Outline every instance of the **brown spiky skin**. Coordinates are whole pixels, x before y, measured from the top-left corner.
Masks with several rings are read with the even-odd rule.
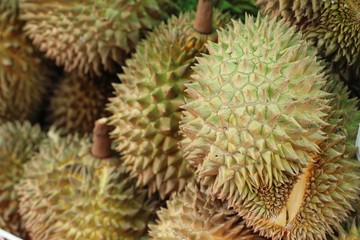
[[[22,22],[17,20],[17,1],[11,0],[9,1],[1,1],[0,6],[0,50],[1,54],[0,61],[0,121],[25,120],[35,120],[40,109],[45,91],[48,84],[48,75],[44,65],[35,53],[33,48],[28,40],[22,32]]]
[[[182,193],[173,195],[171,200],[167,201],[167,208],[162,208],[158,213],[159,219],[156,224],[150,225],[150,237],[155,240],[200,240],[204,239],[211,240],[260,240],[265,239],[256,234],[250,229],[246,227],[244,222],[241,217],[236,214],[236,211],[227,209],[225,204],[217,200],[211,201],[205,193],[201,192],[200,188],[195,182],[191,182]]]
[[[184,139],[181,144],[185,157],[196,170],[195,175],[203,185],[208,185],[207,193],[227,201],[230,207],[234,207],[245,220],[247,225],[251,226],[262,235],[274,239],[325,239],[325,235],[345,219],[351,209],[351,203],[358,198],[360,169],[359,162],[354,159],[354,142],[353,134],[348,132],[356,129],[350,118],[359,119],[360,115],[355,107],[356,101],[347,99],[348,94],[342,85],[324,85],[325,81],[322,64],[316,61],[316,50],[302,40],[300,35],[288,27],[284,20],[278,21],[268,18],[254,20],[249,17],[245,24],[233,22],[228,31],[219,32],[219,44],[211,43],[207,45],[210,54],[198,59],[199,63],[195,68],[192,82],[187,85],[188,96],[183,119],[180,126]],[[289,202],[290,196],[302,174],[308,176],[300,187],[304,190],[298,209]],[[276,222],[283,209],[291,213],[283,225]],[[327,92],[342,96],[339,100]]]
[[[54,88],[52,95],[50,97],[45,121],[48,126],[53,126],[62,130],[63,134],[78,133],[82,135],[92,132],[96,120],[105,115],[105,106],[107,102],[107,98],[112,93],[113,89],[109,81],[91,77],[80,76],[75,72],[68,74],[66,74]]]
[[[17,121],[12,122],[7,122],[0,125],[0,228],[13,234],[20,237],[25,235],[20,216],[18,213],[19,204],[16,192],[15,187],[21,179],[23,175],[23,167],[24,165],[38,149],[39,144],[45,137],[38,125],[33,126],[28,122],[21,123]]]
[[[195,14],[191,12],[170,19],[168,23],[164,23],[153,32],[149,34],[147,39],[138,45],[136,54],[129,60],[123,74],[118,76],[123,83],[114,85],[115,89],[115,97],[111,99],[108,109],[112,114],[110,123],[115,129],[112,133],[117,150],[124,154],[124,164],[133,176],[137,178],[137,186],[148,186],[150,194],[158,190],[163,198],[173,192],[182,190],[186,182],[193,174],[186,168],[187,164],[183,159],[183,154],[178,148],[178,142],[182,138],[178,133],[178,123],[181,117],[181,111],[180,107],[184,102],[183,92],[185,83],[193,72],[191,68],[195,62],[195,57],[206,50],[204,45],[207,40],[216,41],[217,37],[215,30],[209,35],[200,34],[193,29],[193,25]],[[230,18],[228,14],[221,14],[217,10],[214,14],[214,29],[225,25]]]
[[[358,77],[360,76],[360,14],[360,0],[331,0],[326,1],[296,0],[272,0],[268,1],[262,0],[258,0],[257,3],[263,10],[264,14],[271,14],[277,16],[282,16],[293,24],[297,25],[307,40],[317,47],[320,56],[331,62],[336,66],[338,70],[353,66]]]
[[[164,5],[170,5],[170,1],[166,0],[137,0],[133,1],[123,0],[95,0],[77,1],[20,0],[21,15],[22,19],[26,20],[25,30],[27,34],[32,40],[34,44],[50,58],[55,60],[58,65],[63,65],[66,71],[76,71],[81,74],[88,73],[93,73],[100,75],[105,71],[114,73],[118,71],[120,66],[129,55],[145,31],[151,29],[168,15],[164,9]]]
[[[26,166],[24,178],[19,185],[18,192],[21,204],[20,213],[32,239],[44,240],[65,239],[110,239],[131,240],[140,239],[146,234],[147,224],[152,218],[158,202],[147,198],[147,191],[135,188],[135,184],[130,180],[122,167],[118,158],[96,159],[90,153],[89,138],[81,139],[71,136],[61,139],[57,134],[51,133],[49,141],[41,145],[40,153],[33,158]]]

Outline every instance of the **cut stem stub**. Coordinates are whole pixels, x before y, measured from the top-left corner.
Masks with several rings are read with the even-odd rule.
[[[107,119],[105,118],[101,118],[95,122],[95,125],[93,131],[93,142],[91,150],[92,155],[97,158],[104,159],[104,158],[108,158],[112,155],[111,146],[111,142],[112,142],[109,135],[110,129],[110,127],[106,125]]]
[[[198,2],[195,20],[194,25],[195,30],[202,34],[211,34],[213,30],[212,18],[213,12],[213,0],[199,0]]]

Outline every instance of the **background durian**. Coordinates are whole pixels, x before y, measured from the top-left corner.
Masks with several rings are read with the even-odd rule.
[[[55,132],[48,132],[49,138],[40,147],[40,151],[25,167],[25,175],[18,187],[18,193],[21,204],[19,212],[31,237],[38,240],[65,239],[140,239],[146,235],[147,223],[152,220],[158,203],[157,199],[147,199],[147,191],[143,189],[136,189],[134,183],[125,172],[124,167],[120,166],[120,160],[117,156],[101,159],[93,157],[90,152],[91,145],[88,137],[79,138],[75,134],[62,138]]]
[[[215,30],[210,34],[201,34],[194,29],[195,12],[181,13],[179,17],[172,17],[168,22],[161,25],[148,35],[147,39],[141,42],[137,47],[137,51],[132,58],[127,61],[127,65],[124,69],[124,74],[118,75],[123,84],[114,84],[115,96],[111,98],[107,109],[111,112],[110,125],[114,127],[112,135],[116,149],[123,154],[125,166],[137,180],[137,186],[148,186],[150,194],[159,191],[162,198],[176,191],[181,191],[185,186],[187,180],[193,175],[187,169],[187,165],[177,144],[182,139],[178,132],[178,123],[181,117],[180,105],[184,104],[183,92],[185,83],[193,72],[191,68],[196,61],[195,57],[205,51],[204,44],[208,41],[217,41],[217,35]],[[223,26],[230,19],[229,15],[218,12],[214,13],[213,28],[216,29]]]
[[[5,122],[0,125],[0,229],[8,231],[18,236],[25,236],[25,230],[24,232],[22,221],[18,213],[19,203],[17,194],[15,190],[15,187],[21,179],[23,175],[23,167],[26,162],[30,160],[32,155],[38,150],[41,141],[45,138],[45,134],[41,130],[39,125],[32,126],[28,121],[22,122],[15,121],[11,122]]]
[[[21,18],[26,21],[24,29],[27,35],[40,50],[44,52],[47,57],[54,59],[57,64],[63,66],[66,71],[76,71],[80,74],[91,74],[102,75],[104,71],[115,73],[119,71],[120,66],[133,50],[145,31],[151,30],[154,26],[167,17],[169,12],[173,11],[173,4],[168,0],[136,0],[132,1],[124,0],[103,0],[105,1],[91,0],[82,1],[76,0],[72,1],[56,0],[20,0]]]
[[[1,54],[0,59],[0,122],[6,121],[25,120],[36,120],[41,109],[44,95],[50,82],[50,71],[38,55],[22,31],[23,22],[18,19],[18,2],[14,0],[2,0],[0,3],[0,50]]]
[[[79,76],[76,72],[65,74],[54,87],[53,91],[50,95],[45,115],[45,125],[60,128],[63,134],[78,133],[81,135],[91,133],[93,129],[95,120],[106,115],[105,106],[108,101],[108,98],[113,91],[111,84],[112,76],[107,75],[103,78],[80,75]]]

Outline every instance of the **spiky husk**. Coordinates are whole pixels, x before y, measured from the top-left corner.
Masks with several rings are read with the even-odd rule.
[[[258,240],[264,239],[245,226],[245,224],[241,217],[238,216],[234,210],[228,210],[224,204],[218,200],[211,201],[207,195],[201,192],[200,188],[193,180],[185,189],[181,194],[173,195],[171,200],[167,201],[167,208],[162,208],[158,213],[159,220],[156,225],[150,225],[150,231],[149,235],[154,239],[159,240],[187,240],[194,239],[221,240],[219,239],[233,240],[237,239]]]
[[[25,120],[25,119],[34,120],[39,112],[44,94],[48,83],[48,75],[44,65],[35,53],[33,48],[22,32],[22,22],[18,21],[17,16],[17,1],[1,1],[0,6],[0,50],[1,54],[0,61],[0,121]]]
[[[19,211],[32,238],[37,240],[68,239],[121,239],[132,240],[139,239],[146,234],[148,223],[155,212],[157,202],[146,198],[147,192],[142,189],[136,189],[133,183],[120,165],[118,158],[96,159],[90,153],[90,144],[87,138],[80,139],[76,137],[70,136],[61,139],[58,134],[51,133],[49,141],[41,145],[39,154],[26,164],[24,178],[19,185],[18,192],[21,206]]]
[[[228,201],[229,205],[236,208],[246,221],[264,236],[276,239],[324,239],[326,233],[339,225],[338,221],[344,220],[351,208],[350,204],[357,196],[359,189],[359,162],[353,159],[355,139],[348,139],[347,129],[353,129],[353,125],[348,125],[350,112],[359,120],[360,114],[355,109],[356,101],[347,99],[346,90],[337,90],[336,94],[345,94],[340,105],[327,91],[334,88],[324,84],[326,79],[321,64],[315,60],[316,50],[303,41],[300,36],[283,21],[268,18],[253,20],[249,17],[244,25],[234,21],[227,31],[220,31],[219,36],[219,44],[211,43],[207,45],[210,55],[199,58],[193,77],[194,82],[187,85],[188,98],[183,119],[180,128],[185,138],[181,143],[185,157],[196,170],[195,176],[205,185],[209,185],[208,193]]]
[[[307,0],[303,1],[299,0],[272,0],[268,1],[262,0],[258,0],[259,7],[262,7],[265,14],[272,14],[277,16],[281,16],[293,23],[297,25],[307,40],[317,47],[320,56],[326,59],[336,65],[338,69],[346,68],[350,66],[354,66],[356,70],[357,76],[360,76],[360,18],[359,14],[360,8],[360,0],[343,0],[315,1]]]
[[[193,72],[191,68],[195,62],[195,57],[205,50],[204,43],[208,40],[217,41],[217,34],[204,35],[196,32],[193,28],[193,23],[195,16],[194,12],[190,12],[171,19],[167,24],[163,24],[149,35],[147,39],[138,45],[137,52],[128,62],[123,74],[119,76],[123,83],[114,85],[115,89],[115,97],[111,99],[108,109],[112,113],[110,124],[116,128],[112,133],[117,150],[124,154],[124,164],[131,172],[132,176],[136,177],[138,186],[149,186],[149,193],[160,191],[160,195],[164,197],[174,191],[179,191],[183,189],[187,180],[192,175],[187,169],[187,165],[183,158],[183,154],[178,148],[178,142],[182,138],[178,133],[178,123],[181,117],[180,105],[184,104],[183,92],[185,83]],[[229,19],[229,15],[215,11],[214,16],[214,29],[224,25]]]
[[[45,121],[47,125],[62,129],[63,134],[78,133],[82,135],[84,134],[91,133],[93,129],[95,120],[105,115],[105,106],[107,102],[107,97],[109,97],[113,90],[109,81],[90,77],[80,76],[75,72],[63,76],[65,77],[56,85],[50,98]]]
[[[133,1],[123,0],[113,0],[101,1],[97,0],[75,1],[22,0],[20,0],[21,13],[22,19],[26,20],[25,31],[32,40],[34,44],[50,58],[55,60],[58,65],[64,65],[65,71],[71,71],[75,70],[82,74],[87,73],[94,73],[100,76],[104,70],[113,73],[117,72],[125,59],[134,48],[141,37],[144,31],[149,30],[167,16],[165,4],[170,6],[170,0],[137,0]]]
[[[341,232],[337,238],[334,239],[336,240],[359,240],[360,238],[360,224],[356,222],[360,221],[355,218],[352,222],[350,226],[348,227],[347,231],[345,231]]]
[[[0,125],[0,228],[18,236],[24,236],[20,215],[17,213],[19,206],[15,186],[21,179],[23,175],[23,166],[38,149],[39,143],[41,141],[45,138],[45,134],[43,133],[38,125],[33,126],[28,122],[21,123],[17,121],[12,122],[7,122]]]

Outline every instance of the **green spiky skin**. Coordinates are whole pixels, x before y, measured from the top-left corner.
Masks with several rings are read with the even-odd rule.
[[[135,188],[135,184],[130,180],[123,167],[120,166],[118,158],[96,159],[90,153],[90,147],[88,138],[81,139],[71,136],[62,139],[56,134],[52,133],[49,141],[41,145],[40,152],[26,165],[24,178],[19,185],[18,192],[21,204],[20,213],[32,239],[44,240],[63,239],[107,239],[134,240],[140,239],[146,234],[147,224],[152,218],[158,202],[147,198],[147,191]]]
[[[64,76],[55,88],[50,98],[45,121],[48,126],[53,126],[57,128],[61,128],[64,134],[68,134],[77,132],[82,135],[93,132],[94,122],[101,117],[104,117],[105,112],[104,109],[107,102],[107,98],[113,90],[110,83],[101,79],[89,77],[79,76],[74,72]]]
[[[195,182],[191,182],[181,194],[174,195],[167,203],[167,208],[162,208],[158,213],[159,220],[156,225],[150,225],[150,235],[152,239],[161,240],[184,240],[197,239],[218,240],[222,239],[229,240],[241,239],[254,240],[260,240],[264,239],[245,226],[244,221],[238,216],[234,210],[228,210],[225,204],[217,200],[213,201],[208,198],[207,195],[202,192]]]
[[[149,193],[160,192],[161,197],[183,189],[186,182],[192,175],[187,169],[187,165],[183,158],[183,154],[177,147],[181,137],[178,133],[178,123],[181,117],[180,105],[184,103],[183,91],[185,83],[193,72],[191,68],[195,62],[195,57],[205,50],[204,43],[208,40],[217,41],[216,31],[209,35],[198,34],[193,28],[193,23],[195,16],[194,11],[170,19],[168,23],[162,25],[149,35],[147,39],[138,45],[137,52],[128,62],[123,74],[119,76],[123,84],[115,84],[115,97],[111,99],[108,109],[112,114],[110,123],[115,129],[112,133],[117,150],[124,154],[124,164],[131,172],[132,176],[136,177],[138,186],[149,186]],[[224,25],[230,19],[229,15],[215,11],[214,16],[214,29]]]
[[[2,229],[18,236],[24,236],[24,230],[22,226],[20,215],[17,213],[19,206],[15,187],[21,179],[23,175],[23,167],[24,165],[38,149],[39,143],[45,137],[38,125],[33,126],[28,122],[21,123],[16,121],[12,122],[7,122],[1,125],[0,126],[0,229]]]
[[[96,0],[76,1],[20,0],[21,16],[26,22],[25,28],[26,32],[36,46],[59,65],[63,65],[66,71],[77,71],[81,74],[88,73],[94,73],[100,76],[104,70],[113,73],[118,71],[119,67],[134,48],[141,37],[144,31],[149,30],[167,16],[164,5],[170,5],[170,0],[137,0],[133,1],[123,0]]]
[[[44,94],[49,81],[47,73],[44,65],[35,53],[33,48],[22,32],[22,22],[18,21],[17,17],[17,1],[1,1],[0,6],[0,50],[1,54],[0,61],[0,121],[24,120],[26,119],[35,120],[40,109]]]
[[[317,47],[320,56],[330,62],[337,66],[336,72],[340,69],[348,68],[350,66],[354,66],[357,77],[360,77],[360,15],[358,14],[360,10],[360,0],[343,0],[315,1],[307,0],[303,1],[299,0],[272,0],[268,1],[262,0],[258,0],[259,7],[262,7],[265,14],[271,14],[284,17],[292,23],[297,25],[307,40]]]
[[[184,152],[184,156],[196,170],[195,175],[203,185],[210,185],[206,192],[228,202],[230,207],[235,207],[244,218],[247,225],[251,226],[263,236],[275,239],[324,239],[326,234],[344,220],[351,209],[350,203],[356,199],[360,187],[358,181],[360,174],[359,162],[353,159],[355,139],[347,139],[347,129],[353,129],[353,125],[348,123],[349,116],[355,115],[358,120],[360,115],[355,106],[357,101],[344,99],[338,105],[328,90],[332,88],[324,84],[326,79],[320,62],[316,62],[316,51],[303,40],[300,35],[288,27],[284,20],[278,21],[269,18],[253,20],[249,17],[245,24],[233,22],[228,31],[219,32],[219,44],[211,43],[207,45],[210,55],[199,58],[193,77],[194,82],[187,84],[188,97],[183,119],[180,126],[184,139],[180,144]],[[300,205],[295,207],[290,200],[296,184],[304,173],[306,177],[299,190],[303,191],[300,200]],[[284,209],[289,216],[281,223],[277,222]],[[335,109],[340,105],[348,109]],[[335,94],[342,94],[347,92],[345,90]]]

